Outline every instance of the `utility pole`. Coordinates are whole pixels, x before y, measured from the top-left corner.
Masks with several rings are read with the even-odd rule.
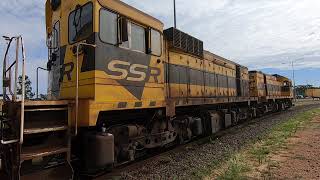
[[[173,0],[174,6],[174,28],[176,28],[176,0]]]
[[[301,58],[299,59],[293,60],[288,63],[281,63],[283,64],[287,64],[287,65],[291,63],[292,71],[292,76],[293,86],[293,90],[294,102],[296,102],[296,87],[295,74],[295,70],[294,63],[300,60],[303,60],[303,58]]]

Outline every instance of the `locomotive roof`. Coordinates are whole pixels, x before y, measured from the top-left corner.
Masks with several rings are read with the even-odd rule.
[[[276,74],[274,74],[272,75],[278,78],[288,78],[283,76],[282,75]]]
[[[259,73],[264,74],[262,71],[252,70],[248,72],[251,73]]]
[[[115,11],[122,15],[126,16],[129,18],[147,25],[158,30],[162,32],[164,24],[159,20],[127,4],[119,0],[98,0],[99,4],[104,7],[110,8],[110,9]]]
[[[204,51],[204,56],[211,56],[214,58],[212,59],[220,60],[224,61],[233,65],[236,65],[246,69],[248,69],[248,68],[235,62],[222,57],[209,51],[205,50]]]

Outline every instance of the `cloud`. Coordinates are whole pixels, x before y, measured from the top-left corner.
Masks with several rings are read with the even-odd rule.
[[[251,68],[267,68],[288,69],[289,67],[283,63],[288,63],[293,60],[304,58],[296,64],[296,69],[320,68],[319,60],[320,56],[320,14],[319,12],[320,0],[261,0],[257,1],[249,0],[176,0],[177,6],[177,20],[178,28],[204,41],[204,47],[212,52],[235,61]],[[27,72],[31,77],[35,77],[35,70],[37,66],[45,66],[47,59],[47,51],[45,43],[45,0],[1,0],[0,3],[0,35],[22,35],[25,41],[27,56]],[[122,0],[125,2],[159,19],[168,27],[173,26],[173,0]],[[0,56],[3,57],[4,49],[6,45],[4,41],[0,39]],[[43,81],[47,81],[44,77]]]
[[[47,53],[45,39],[46,35],[45,30],[45,21],[44,0],[0,0],[0,24],[2,24],[0,31],[0,35],[13,36],[22,35],[25,44],[26,56],[26,74],[30,77],[33,84],[33,88],[35,91],[36,81],[36,68],[39,66],[46,67],[47,57]],[[42,82],[41,88],[41,92],[46,92],[47,83],[42,83],[47,82],[46,73],[40,72],[40,82]],[[6,46],[6,43],[1,37],[0,42],[0,52],[1,60],[0,67],[2,70],[2,60]],[[14,58],[14,53],[10,52],[10,59]]]
[[[247,65],[251,63],[260,66],[273,66],[273,59],[283,58],[284,55],[288,55],[287,59],[301,58],[305,57],[310,51],[319,51],[320,45],[320,13],[317,12],[320,5],[320,1],[314,0],[306,0],[302,1],[290,0],[261,0],[257,1],[247,0],[219,0],[221,1],[210,0],[192,1],[176,0],[178,16],[178,28],[179,28],[203,40],[206,49],[240,63]],[[153,15],[166,23],[167,28],[173,24],[172,19],[173,19],[172,0],[160,1],[123,0]],[[302,68],[316,65],[320,69],[319,64],[314,62],[313,58],[305,58]]]
[[[45,43],[45,24],[44,20],[45,20],[44,4],[43,0],[2,0],[0,3],[1,12],[0,13],[0,23],[4,26],[1,26],[0,31],[0,35],[7,35],[12,36],[21,35],[25,38],[26,45],[32,53],[36,53],[36,48],[45,46],[44,41]],[[1,45],[3,45],[3,41],[1,41]]]

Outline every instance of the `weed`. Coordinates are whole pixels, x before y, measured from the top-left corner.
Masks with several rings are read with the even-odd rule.
[[[220,180],[234,180],[250,179],[246,175],[254,169],[251,165],[261,164],[265,162],[268,163],[266,171],[261,175],[267,179],[273,178],[271,171],[274,168],[278,167],[277,162],[270,161],[268,158],[269,155],[277,153],[279,150],[287,148],[287,139],[295,134],[299,128],[302,128],[308,124],[312,119],[316,115],[320,115],[320,109],[316,109],[301,113],[283,123],[281,123],[272,128],[270,132],[264,135],[257,140],[252,142],[244,151],[238,152],[226,152],[225,159],[229,159],[226,163],[227,169],[223,169],[221,175],[217,178]],[[206,176],[210,175],[213,169],[223,162],[218,162],[216,161],[211,164],[205,168],[198,169],[192,173],[192,179],[202,179]],[[208,141],[210,143],[215,143],[215,138],[209,138]]]
[[[249,166],[245,163],[243,162],[245,162],[243,157],[239,155],[235,155],[230,161],[229,159],[228,165],[228,169],[221,175],[216,179],[221,180],[237,180],[248,179],[242,174],[244,174],[250,170]]]

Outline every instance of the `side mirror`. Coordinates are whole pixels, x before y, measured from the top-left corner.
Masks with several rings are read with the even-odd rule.
[[[51,57],[51,61],[54,62],[57,60],[57,54],[53,53],[52,53]]]
[[[52,65],[52,61],[48,61],[47,64],[47,70],[50,71],[51,71]]]
[[[59,7],[61,3],[61,0],[51,0],[51,7],[53,11],[56,11]]]
[[[120,33],[121,42],[125,42],[128,41],[128,22],[127,18],[123,17],[121,17],[120,20],[120,31],[121,35]]]

